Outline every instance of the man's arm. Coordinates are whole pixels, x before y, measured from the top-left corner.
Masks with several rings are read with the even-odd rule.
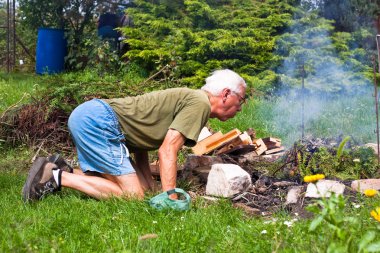
[[[135,159],[137,167],[141,172],[147,184],[147,187],[151,190],[153,191],[157,191],[158,190],[156,182],[153,180],[151,171],[150,170],[149,160],[148,153],[147,151],[136,151],[135,154]]]
[[[181,148],[185,142],[185,137],[179,132],[173,129],[169,129],[167,133],[163,142],[158,151],[159,158],[160,174],[162,186],[162,191],[167,191],[172,189],[176,187],[177,165],[177,156],[178,152]]]

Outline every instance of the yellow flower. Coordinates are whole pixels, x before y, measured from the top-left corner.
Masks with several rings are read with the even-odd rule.
[[[374,219],[380,222],[380,207],[375,208],[377,209],[371,211],[370,214]]]
[[[314,175],[309,175],[304,177],[304,182],[308,183],[311,182],[315,182],[321,179],[324,179],[325,177],[325,175],[321,174],[318,174]]]
[[[374,189],[366,189],[364,192],[364,194],[368,197],[372,197],[378,194],[378,191]]]

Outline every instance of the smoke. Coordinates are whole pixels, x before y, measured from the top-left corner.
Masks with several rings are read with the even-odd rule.
[[[303,137],[328,138],[337,138],[343,136],[351,136],[354,141],[360,143],[377,141],[374,131],[376,127],[375,103],[373,83],[370,79],[371,69],[355,59],[355,55],[349,57],[350,49],[342,50],[337,49],[336,45],[345,45],[341,40],[333,43],[331,39],[332,29],[327,20],[314,17],[311,15],[303,19],[314,18],[313,22],[298,22],[290,32],[281,37],[278,41],[279,54],[284,56],[283,64],[277,70],[281,78],[281,88],[278,92],[277,97],[273,99],[275,104],[274,108],[272,125],[275,133],[282,138],[286,145],[290,145]]]

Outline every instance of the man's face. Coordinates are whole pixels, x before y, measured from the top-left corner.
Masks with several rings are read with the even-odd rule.
[[[218,103],[218,108],[216,117],[221,121],[225,121],[235,116],[237,112],[241,111],[242,105],[244,104],[245,100],[245,90],[246,90],[242,85],[239,92],[234,92],[229,89],[225,89],[221,94],[221,99],[219,105]]]

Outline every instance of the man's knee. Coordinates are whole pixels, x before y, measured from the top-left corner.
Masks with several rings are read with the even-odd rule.
[[[129,198],[132,197],[138,198],[140,199],[144,197],[144,189],[136,173],[132,173],[126,175],[116,176],[116,182],[120,187],[123,192],[124,195]]]

